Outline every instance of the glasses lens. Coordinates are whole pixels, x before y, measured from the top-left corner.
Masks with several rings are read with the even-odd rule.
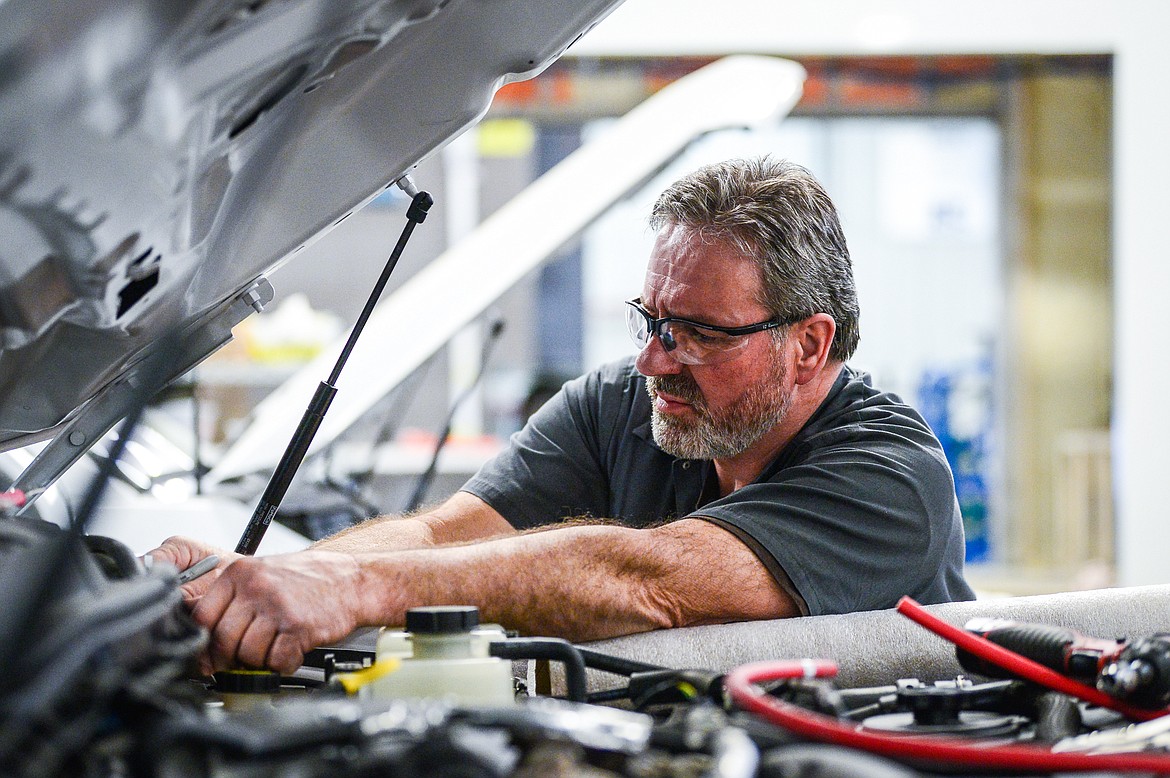
[[[736,350],[746,344],[746,339],[717,331],[681,322],[672,322],[670,325],[671,333],[681,357],[694,364],[711,362],[727,352]]]
[[[634,342],[640,349],[645,348],[648,344],[650,339],[649,326],[649,320],[645,314],[634,304],[628,304],[626,313],[628,330],[631,337]]]

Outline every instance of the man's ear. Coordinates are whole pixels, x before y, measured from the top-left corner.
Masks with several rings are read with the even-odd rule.
[[[836,327],[834,319],[826,313],[817,313],[793,325],[789,333],[789,341],[796,347],[795,384],[802,385],[808,383],[820,374],[829,360],[830,349],[835,335]]]

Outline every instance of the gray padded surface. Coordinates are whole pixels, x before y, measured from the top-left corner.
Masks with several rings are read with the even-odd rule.
[[[953,677],[961,672],[952,645],[893,610],[716,625],[651,632],[587,644],[588,648],[612,655],[677,668],[696,668],[724,671],[749,662],[780,659],[819,658],[835,660],[839,666],[838,681],[842,687],[886,685],[906,676],[929,681]],[[986,616],[1073,628],[1091,636],[1107,638],[1140,637],[1159,632],[1170,632],[1170,584],[931,605],[926,610],[950,623],[962,627],[971,617]],[[591,672],[591,691],[620,685],[613,676]]]

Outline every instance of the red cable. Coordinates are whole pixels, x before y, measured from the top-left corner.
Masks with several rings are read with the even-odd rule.
[[[802,677],[830,677],[836,674],[837,666],[828,660],[806,660],[758,663],[737,667],[726,678],[724,687],[737,705],[791,732],[813,740],[854,748],[902,760],[932,763],[955,763],[984,767],[1047,772],[1070,771],[1114,771],[1170,774],[1170,755],[1138,753],[1108,754],[1055,753],[1042,747],[1022,745],[990,745],[986,742],[970,741],[952,738],[872,733],[770,696],[754,685],[761,682]]]
[[[1166,715],[1170,711],[1142,709],[1125,703],[1099,690],[1073,680],[1045,666],[982,637],[947,623],[927,612],[919,603],[908,597],[903,597],[895,607],[898,611],[922,626],[974,655],[1025,679],[1094,704],[1117,711],[1134,720],[1147,721]]]

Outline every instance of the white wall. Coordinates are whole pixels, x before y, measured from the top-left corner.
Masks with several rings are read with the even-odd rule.
[[[1113,427],[1118,528],[1118,573],[1123,584],[1170,583],[1170,523],[1166,503],[1170,415],[1158,413],[1163,387],[1170,386],[1166,341],[1170,333],[1170,264],[1164,242],[1165,225],[1170,218],[1170,51],[1170,3],[1159,0],[881,0],[819,0],[628,0],[569,52],[581,56],[714,55],[745,52],[777,55],[1110,53],[1114,55],[1114,234],[1115,334]]]

